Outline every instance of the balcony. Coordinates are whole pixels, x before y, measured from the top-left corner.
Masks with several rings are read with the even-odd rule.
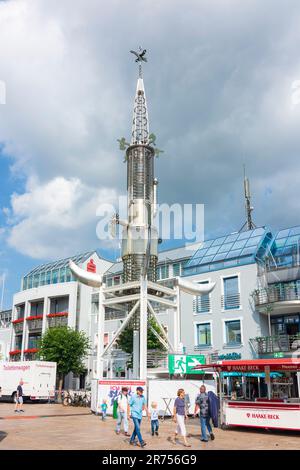
[[[28,329],[30,332],[34,331],[38,331],[42,330],[43,315],[39,315],[37,316],[31,316],[26,318],[28,327]]]
[[[223,310],[228,310],[239,309],[240,307],[240,293],[236,293],[234,294],[230,294],[222,295],[221,298],[221,306]]]
[[[284,283],[280,284],[272,285],[266,288],[260,289],[255,290],[252,294],[253,299],[256,307],[265,306],[269,304],[273,304],[279,302],[293,302],[297,304],[297,301],[300,301],[300,286],[294,283]]]
[[[195,296],[193,300],[193,312],[196,313],[210,313],[211,309],[211,306],[210,299],[209,295],[202,295],[198,296]]]
[[[13,323],[14,330],[16,334],[22,334],[23,331],[24,319],[19,319],[23,321],[15,321],[11,322]]]
[[[21,355],[21,351],[20,349],[16,349],[14,350],[13,350],[9,352],[10,360],[11,361],[20,361]]]
[[[38,359],[38,353],[39,349],[37,348],[30,348],[25,350],[24,351],[24,356],[26,361],[32,361]]]
[[[51,313],[47,315],[48,323],[49,328],[58,327],[68,326],[68,312],[60,312],[58,313]]]
[[[288,335],[284,334],[275,336],[270,336],[251,338],[250,341],[251,345],[258,355],[270,354],[283,353],[292,353],[300,349],[300,332],[296,335]]]
[[[127,313],[126,312],[118,311],[107,311],[109,312],[105,312],[105,320],[113,320],[124,319],[127,315]]]

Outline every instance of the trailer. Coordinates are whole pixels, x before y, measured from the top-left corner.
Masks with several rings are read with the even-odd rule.
[[[34,361],[23,361],[21,362],[0,362],[0,373],[1,401],[8,400],[8,399],[14,401],[18,384],[22,379],[23,385],[23,391],[24,399],[37,400],[50,399],[54,399],[55,395],[56,373],[56,362]]]
[[[248,427],[300,431],[300,358],[283,358],[281,359],[258,359],[252,360],[220,361],[216,363],[201,365],[201,368],[211,369],[217,373],[219,380],[220,414],[221,427],[226,428],[227,426]],[[238,393],[235,389],[230,395],[225,391],[224,384],[224,377],[229,373],[238,373],[244,376],[256,374],[260,380],[257,394],[251,400],[243,393]],[[278,374],[272,377],[275,372],[281,374],[278,379]],[[263,381],[264,388],[261,386]]]

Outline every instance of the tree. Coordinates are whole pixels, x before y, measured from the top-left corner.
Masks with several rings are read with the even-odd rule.
[[[131,325],[122,332],[118,340],[118,344],[119,348],[126,352],[131,354],[133,350],[133,329]],[[147,335],[147,350],[159,350],[161,351],[166,349],[164,347],[161,343],[151,330],[152,329],[148,328]],[[148,326],[151,325],[156,332],[161,336],[162,336],[160,329],[156,321],[152,317],[148,321]]]
[[[57,363],[57,372],[59,380],[59,400],[61,400],[61,394],[64,377],[69,373],[79,374],[84,371],[84,366],[83,361],[87,356],[90,345],[89,339],[84,332],[74,330],[68,327],[56,327],[47,329],[41,340],[39,354],[39,359],[47,361],[52,361]]]

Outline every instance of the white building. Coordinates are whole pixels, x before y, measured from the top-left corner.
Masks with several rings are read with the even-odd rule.
[[[175,276],[183,276],[195,282],[215,282],[216,286],[211,294],[196,297],[182,293],[180,299],[180,340],[187,353],[199,353],[217,358],[241,358],[289,356],[296,354],[300,343],[300,227],[292,227],[273,234],[263,226],[252,230],[230,234],[190,246],[159,252],[157,276],[159,282],[172,286]],[[38,341],[46,328],[56,325],[65,325],[85,331],[91,340],[92,350],[86,364],[88,379],[95,375],[96,368],[98,305],[98,291],[74,281],[68,267],[68,259],[37,267],[23,278],[21,291],[15,294],[13,302],[13,322],[10,331],[10,360],[34,359]],[[122,262],[114,263],[101,259],[96,252],[90,252],[71,258],[81,267],[105,274],[106,286],[116,286],[122,283]],[[124,311],[105,309],[105,330],[101,339],[105,345],[112,339],[125,317]],[[107,376],[115,376],[117,369],[121,370],[129,357],[114,348],[112,360],[108,360],[105,365]],[[172,342],[174,331],[174,311],[170,309],[157,312]],[[0,332],[0,342],[4,343]],[[83,377],[80,386],[84,385]]]

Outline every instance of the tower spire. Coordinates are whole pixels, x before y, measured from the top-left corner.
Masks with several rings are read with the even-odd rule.
[[[146,49],[139,47],[139,51],[129,51],[137,57],[135,61],[139,66],[139,74],[137,82],[136,92],[134,101],[133,116],[132,130],[131,141],[131,145],[142,144],[149,144],[149,122],[147,104],[145,92],[144,85],[142,70],[142,62],[147,62],[147,58],[145,57]]]
[[[251,205],[251,199],[250,186],[248,177],[246,177],[245,164],[243,165],[244,171],[244,192],[245,204],[246,220],[241,229],[240,228],[240,232],[244,230],[244,229],[249,230],[256,228],[256,226],[252,219],[252,212],[254,208]]]

